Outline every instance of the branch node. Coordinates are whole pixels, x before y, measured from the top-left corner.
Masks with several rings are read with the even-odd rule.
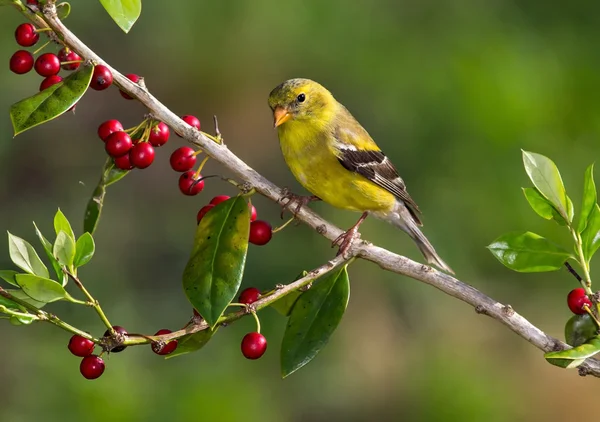
[[[310,289],[311,288],[313,283],[311,282],[307,284],[306,285],[299,288],[298,290],[304,292]]]
[[[589,375],[590,373],[590,372],[587,367],[583,366],[579,366],[578,369],[578,371],[579,375],[583,377]]]
[[[488,313],[484,306],[483,305],[479,305],[475,307],[475,312],[478,314],[488,315]]]
[[[317,226],[316,230],[318,234],[325,235],[327,232],[327,228],[325,224],[320,224],[322,225]]]
[[[503,306],[502,310],[507,317],[511,317],[513,316],[515,312],[511,305],[509,304],[507,304]]]
[[[275,289],[280,290],[286,286],[283,284],[276,284],[275,287]]]

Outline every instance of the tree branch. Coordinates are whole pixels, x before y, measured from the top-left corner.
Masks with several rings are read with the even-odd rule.
[[[509,305],[501,304],[469,285],[448,275],[377,246],[362,241],[356,243],[351,250],[351,254],[375,263],[385,270],[410,277],[428,284],[449,295],[473,306],[477,313],[489,315],[544,352],[568,349],[568,345],[546,334],[512,309]],[[82,58],[107,66],[113,74],[115,84],[122,90],[145,105],[150,111],[153,117],[164,122],[188,141],[198,146],[242,180],[252,185],[259,193],[272,200],[277,202],[282,198],[283,190],[262,176],[234,154],[224,144],[218,144],[202,133],[189,126],[153,96],[145,87],[135,84],[105,62],[64,26],[57,17],[55,4],[49,3],[44,8],[44,18],[47,23],[56,33],[60,41],[79,54]],[[331,241],[341,235],[343,231],[304,206],[297,215],[298,219]],[[579,374],[600,377],[600,362],[588,358],[580,367]],[[39,26],[45,26],[41,18],[27,10],[18,9]],[[203,325],[192,328],[197,331],[207,328]],[[247,312],[245,310],[234,314],[241,316]],[[129,339],[127,344],[133,344],[133,339]]]

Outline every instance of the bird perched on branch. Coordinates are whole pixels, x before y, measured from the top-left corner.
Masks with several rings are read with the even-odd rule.
[[[358,222],[334,241],[340,248],[340,253],[346,253],[358,235],[359,226],[369,214],[386,221],[406,232],[415,242],[427,261],[445,271],[452,273],[451,268],[440,258],[431,244],[419,229],[422,224],[419,217],[420,209],[408,193],[405,184],[390,161],[365,130],[343,105],[339,103],[327,89],[312,80],[299,78],[285,81],[270,92],[268,103],[274,115],[274,125],[278,130],[280,145],[285,161],[300,184],[315,196],[301,197],[290,195],[302,205],[318,198],[336,207],[363,213]]]

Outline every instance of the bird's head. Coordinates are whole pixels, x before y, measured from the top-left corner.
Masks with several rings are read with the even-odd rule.
[[[310,121],[315,122],[321,120],[326,120],[334,111],[337,103],[330,92],[320,84],[308,79],[297,78],[285,81],[271,91],[268,102],[274,117],[274,127],[278,127],[289,121]]]

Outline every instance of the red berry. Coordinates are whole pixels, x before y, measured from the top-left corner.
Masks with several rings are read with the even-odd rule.
[[[46,53],[39,56],[36,60],[34,66],[35,69],[38,74],[44,77],[57,74],[60,70],[60,61],[56,55],[52,53]]]
[[[99,64],[94,67],[94,70],[90,84],[90,87],[95,90],[100,91],[106,89],[113,84],[113,76],[110,70],[106,66]]]
[[[39,4],[38,0],[27,0],[27,4],[29,5],[33,5],[38,6]]]
[[[82,60],[80,56],[75,52],[64,46],[58,53],[58,57],[61,63],[66,62],[73,62]],[[81,63],[70,63],[68,64],[62,64],[62,69],[70,71],[75,70],[79,67]]]
[[[194,155],[195,151],[191,147],[185,146],[177,149],[173,152],[170,158],[170,164],[173,170],[180,172],[185,172],[193,168],[196,162],[196,156]]]
[[[113,159],[115,167],[116,167],[122,170],[130,170],[134,168],[134,166],[131,162],[130,158],[130,154],[125,154],[125,155],[118,157],[117,157]]]
[[[249,305],[257,301],[259,298],[261,294],[260,290],[254,287],[249,287],[242,291],[239,297],[239,298],[238,302]]]
[[[133,82],[136,83],[138,83],[140,79],[140,76],[135,74],[126,74],[125,76]],[[122,91],[120,91],[121,96],[124,96],[122,97],[129,100],[133,99],[133,98],[124,92]]]
[[[195,172],[192,170],[184,173],[180,176],[179,181],[179,186],[180,190],[183,194],[191,196],[195,195],[199,193],[203,190],[204,186],[204,180],[197,181],[203,176],[199,175],[197,179],[195,179]]]
[[[152,127],[150,133],[148,141],[155,147],[159,147],[163,145],[168,141],[170,133],[169,127],[163,122],[159,122],[159,123]]]
[[[128,332],[122,327],[120,326],[113,326],[112,328],[118,333],[122,335],[127,336]],[[109,351],[112,353],[117,353],[122,351],[128,346],[118,346]],[[104,334],[104,337],[109,337],[110,335],[110,331],[106,330]]]
[[[248,359],[252,359],[252,360],[260,358],[265,352],[267,348],[267,342],[265,337],[261,334],[257,332],[252,332],[245,335],[242,341],[241,346],[241,350],[244,356]]]
[[[86,338],[79,335],[73,335],[69,341],[68,348],[72,354],[79,357],[83,357],[88,356],[92,354],[95,346],[94,342]]]
[[[177,348],[178,342],[177,340],[172,340],[160,347],[158,343],[152,343],[151,347],[153,352],[159,355],[167,355],[173,352]],[[173,331],[166,329],[162,329],[155,333],[155,336],[169,334]]]
[[[592,303],[586,294],[584,288],[576,288],[571,291],[568,295],[567,300],[568,306],[573,313],[578,315],[585,314],[586,312],[583,307],[586,303],[591,309]]]
[[[34,64],[34,60],[33,55],[29,52],[25,50],[17,50],[11,57],[9,66],[11,71],[17,74],[24,74],[28,72],[32,69]]]
[[[189,125],[196,128],[198,130],[200,130],[201,126],[200,120],[196,117],[191,115],[184,115],[181,119]],[[178,136],[180,136],[181,137],[182,136],[178,134]]]
[[[95,379],[100,377],[103,373],[105,369],[105,365],[103,359],[96,355],[91,355],[83,358],[80,365],[80,371],[83,376],[87,379]]]
[[[147,142],[142,142],[133,146],[133,147],[129,153],[129,157],[132,165],[140,169],[144,169],[151,165],[154,160],[155,154],[154,147]]]
[[[108,120],[104,122],[99,126],[98,131],[98,135],[104,142],[112,133],[116,132],[123,131],[123,127],[121,123],[117,120]]]
[[[252,204],[251,209],[251,214],[250,221],[252,222],[256,221],[257,217],[257,211],[256,209]]]
[[[249,242],[258,245],[265,245],[271,240],[272,236],[272,229],[271,225],[267,222],[262,220],[257,220],[250,223]]]
[[[39,90],[42,91],[62,81],[63,79],[61,76],[57,75],[52,75],[47,77],[41,82]]]
[[[197,223],[199,224],[202,219],[215,205],[211,204],[208,204],[200,209],[197,215]]]
[[[113,158],[121,156],[127,154],[131,150],[133,145],[132,141],[130,137],[127,133],[122,131],[118,131],[110,135],[106,140],[105,145],[105,149],[108,154]]]
[[[39,35],[36,31],[36,28],[32,24],[28,23],[23,23],[16,28],[15,35],[16,40],[19,45],[26,47],[32,46],[37,43],[39,39]]]
[[[219,196],[215,196],[209,203],[215,205],[217,205],[229,199],[230,199],[230,197],[226,195],[217,195]]]

